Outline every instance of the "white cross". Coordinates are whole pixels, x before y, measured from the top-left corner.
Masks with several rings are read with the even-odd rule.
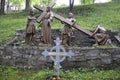
[[[60,63],[61,62],[65,60],[66,56],[70,57],[70,58],[74,55],[72,51],[70,49],[68,53],[66,51],[64,47],[60,45],[62,41],[62,39],[61,41],[59,37],[57,37],[56,40],[53,41],[56,43],[56,46],[52,47],[52,48],[49,53],[46,49],[43,53],[42,51],[42,53],[45,57],[50,56],[51,60],[54,61],[54,67],[56,70],[56,75],[59,76],[60,72],[59,74],[61,66]]]

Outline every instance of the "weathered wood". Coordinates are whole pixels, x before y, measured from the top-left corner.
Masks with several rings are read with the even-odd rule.
[[[55,13],[53,13],[54,17],[59,20],[68,24],[71,26],[74,24],[73,22],[66,20],[67,19]]]
[[[80,31],[81,31],[86,34],[90,36],[92,36],[93,33],[80,27],[80,26],[76,24],[74,25],[73,26],[73,27]]]
[[[72,21],[65,20],[67,19],[53,12],[54,17],[59,20],[65,22],[67,24],[68,24],[78,30],[81,31],[86,34],[90,36],[92,35],[92,32],[89,31],[82,28],[78,25],[71,22]],[[44,11],[46,10],[43,8],[43,7],[35,5],[34,8],[35,8],[43,12]]]
[[[32,6],[42,12],[46,10],[42,7],[38,5],[36,5]]]
[[[43,12],[37,19],[36,21],[38,22],[42,22],[41,21],[43,18],[47,13],[45,12]]]
[[[48,6],[48,7],[53,8],[53,7],[55,4],[55,2],[51,2]]]
[[[36,5],[34,7],[39,10],[43,12],[37,19],[36,21],[39,22],[42,20],[47,13],[46,14],[45,9],[40,6]],[[51,2],[48,6],[48,7],[52,8],[55,4],[55,2]]]
[[[74,24],[72,22],[67,20],[63,17],[55,13],[53,13],[54,17],[59,20],[64,22],[72,26]],[[33,7],[43,12],[46,10],[42,7],[37,5],[36,5]]]
[[[76,23],[74,26],[74,23],[65,19],[65,18],[55,13],[53,13],[55,18],[68,24],[78,30],[81,31],[86,34],[90,36],[92,36],[92,32],[89,31],[82,28],[78,25]]]

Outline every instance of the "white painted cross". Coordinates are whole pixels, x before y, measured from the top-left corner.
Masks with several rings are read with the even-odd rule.
[[[42,51],[42,53],[45,57],[50,56],[51,60],[54,61],[54,67],[56,70],[56,74],[58,78],[59,76],[60,72],[59,74],[61,66],[60,63],[61,62],[64,60],[65,60],[66,56],[70,57],[70,58],[74,55],[72,51],[70,49],[68,53],[66,51],[64,47],[60,45],[62,41],[62,39],[61,41],[59,37],[57,37],[56,40],[53,41],[56,43],[56,46],[52,47],[52,48],[49,53],[46,49],[43,53]]]

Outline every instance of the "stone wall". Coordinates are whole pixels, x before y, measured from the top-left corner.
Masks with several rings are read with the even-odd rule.
[[[73,47],[75,48],[71,48],[71,49],[74,53],[75,55],[71,58],[66,58],[64,62],[63,62],[60,64],[64,67],[62,68],[70,68],[87,67],[108,67],[119,66],[120,64],[120,48],[108,48],[104,49],[92,48],[87,48]],[[50,59],[49,57],[45,58],[44,57],[41,53],[46,49],[49,51],[52,48],[40,47],[34,47],[36,46],[30,47],[15,47],[17,46],[12,47],[4,46],[0,46],[0,64],[8,65],[17,67],[22,68],[35,69],[39,69],[47,67],[53,67],[53,63]],[[68,51],[69,49],[65,50]]]

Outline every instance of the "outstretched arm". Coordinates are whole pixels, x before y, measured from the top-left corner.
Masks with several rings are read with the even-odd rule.
[[[97,27],[93,33],[92,36],[93,36],[97,33],[99,28]]]

